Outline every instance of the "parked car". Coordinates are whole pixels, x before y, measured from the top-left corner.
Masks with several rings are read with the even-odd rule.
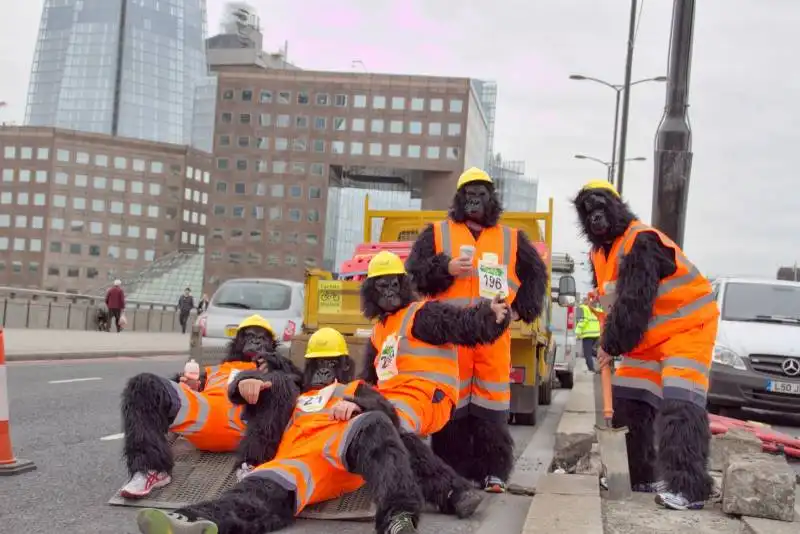
[[[574,370],[576,362],[576,341],[574,329],[575,325],[575,306],[563,307],[553,305],[551,319],[551,327],[556,347],[555,361],[554,365],[556,377],[562,388],[572,389],[574,382]]]
[[[279,279],[257,278],[227,280],[219,287],[210,300],[207,310],[197,319],[200,327],[203,347],[220,348],[226,346],[236,333],[237,325],[248,316],[255,314],[260,315],[270,322],[281,344],[281,352],[287,355],[291,340],[303,324],[304,288],[303,283]]]
[[[721,313],[710,378],[708,406],[710,412],[717,413],[727,408],[750,408],[781,412],[800,412],[800,282],[735,278],[716,278],[712,285]]]

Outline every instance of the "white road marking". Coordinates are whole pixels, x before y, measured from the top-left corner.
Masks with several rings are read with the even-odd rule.
[[[93,381],[102,380],[102,377],[88,377],[86,378],[79,378],[73,379],[57,380],[49,381],[48,384],[58,384],[78,382]]]
[[[123,433],[117,433],[119,434],[114,434],[100,438],[101,441],[107,441],[118,440],[124,438],[125,434]]]

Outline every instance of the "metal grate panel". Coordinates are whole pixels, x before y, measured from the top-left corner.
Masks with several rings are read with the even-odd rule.
[[[171,510],[181,508],[196,503],[216,498],[236,484],[235,470],[236,464],[235,454],[225,454],[196,451],[186,440],[178,439],[173,434],[170,438],[175,459],[172,481],[168,486],[154,490],[148,498],[135,500],[124,499],[118,492],[109,500],[107,504],[118,506],[157,508]],[[375,508],[366,487],[340,498],[309,506],[300,514],[300,518],[326,520],[372,520],[375,516]]]

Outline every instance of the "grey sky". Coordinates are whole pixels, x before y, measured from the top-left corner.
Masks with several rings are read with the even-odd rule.
[[[261,16],[268,48],[276,49],[288,39],[290,60],[306,69],[351,70],[352,59],[361,59],[369,71],[464,76],[497,80],[499,87],[495,148],[507,159],[525,159],[530,173],[540,178],[540,209],[550,195],[556,198],[555,249],[578,254],[588,248],[577,234],[575,217],[567,201],[587,179],[606,176],[600,164],[572,159],[577,152],[608,160],[610,155],[614,92],[597,84],[567,80],[575,72],[619,83],[623,82],[629,3],[625,0],[472,0],[464,3],[453,0],[305,0],[302,10],[290,2],[251,0]],[[799,44],[800,3],[793,0],[698,0],[690,99],[695,151],[685,248],[690,258],[706,273],[774,276],[778,266],[800,260],[800,198],[792,184],[798,156],[794,151],[800,132],[793,124],[800,87],[800,75],[789,68]],[[0,120],[23,122],[28,76],[43,2],[2,0],[4,14],[0,21],[0,97],[10,105],[0,111]],[[665,84],[641,84],[632,90],[628,157],[645,156],[649,161],[629,163],[626,168],[625,195],[642,220],[649,221],[651,208],[653,140],[664,105]],[[645,0],[637,40],[633,79],[666,74],[672,0]],[[216,32],[223,0],[209,0],[209,32]]]

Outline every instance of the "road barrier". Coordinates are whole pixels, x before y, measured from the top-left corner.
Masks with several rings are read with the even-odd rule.
[[[9,476],[24,473],[36,469],[35,464],[31,461],[15,458],[12,447],[10,434],[7,368],[5,361],[4,330],[0,325],[0,476]]]

